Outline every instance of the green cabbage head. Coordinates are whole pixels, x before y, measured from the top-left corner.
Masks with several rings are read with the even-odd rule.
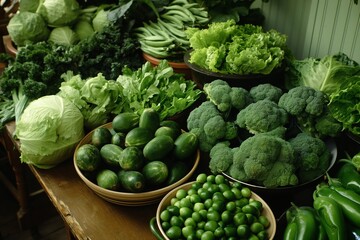
[[[79,3],[75,0],[41,0],[37,11],[45,20],[49,26],[54,27],[59,27],[69,25],[73,23],[78,17],[81,9]]]
[[[25,109],[19,121],[16,122],[16,135],[20,142],[21,161],[28,164],[31,164],[39,168],[47,169],[51,168],[68,159],[72,156],[77,144],[84,136],[83,116],[79,109],[70,101],[56,95],[47,95],[39,98],[31,102]]]
[[[32,44],[38,42],[47,40],[50,33],[50,31],[47,26],[43,18],[38,14],[30,12],[19,12],[12,17],[9,22],[7,26],[7,30],[13,42],[19,47],[24,46],[28,43]]]

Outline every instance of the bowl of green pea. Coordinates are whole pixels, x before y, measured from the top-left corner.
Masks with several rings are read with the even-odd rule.
[[[273,212],[265,201],[258,195],[248,188],[236,182],[231,182],[222,175],[209,175],[201,173],[197,176],[195,181],[186,183],[174,189],[165,196],[158,205],[155,217],[151,219],[150,226],[152,233],[159,239],[200,239],[204,240],[225,239],[274,239],[276,228],[276,221]]]

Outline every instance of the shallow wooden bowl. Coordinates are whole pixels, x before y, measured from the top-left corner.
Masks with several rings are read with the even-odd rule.
[[[80,146],[91,142],[92,135],[94,130],[89,133],[80,141],[75,150],[73,161],[75,169],[77,173],[84,183],[91,189],[99,196],[107,201],[118,205],[129,206],[140,206],[147,205],[159,202],[162,198],[165,195],[171,190],[188,181],[195,171],[199,163],[200,157],[200,151],[198,150],[194,158],[192,167],[188,173],[181,179],[177,182],[165,187],[149,191],[138,193],[133,193],[125,192],[110,190],[103,188],[99,186],[85,176],[81,170],[77,167],[76,160],[76,152]],[[100,127],[112,128],[112,123],[108,123]]]

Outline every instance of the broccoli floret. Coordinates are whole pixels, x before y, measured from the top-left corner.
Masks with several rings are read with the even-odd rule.
[[[261,100],[267,99],[268,100],[273,101],[276,103],[278,102],[283,93],[282,89],[279,88],[271,84],[267,83],[263,84],[260,84],[251,88],[249,92],[255,102]]]
[[[295,168],[294,165],[288,163],[282,162],[275,162],[270,170],[267,175],[267,178],[263,181],[263,185],[269,188],[274,188],[280,186],[296,185],[300,182],[297,176],[294,172],[295,172]]]
[[[320,116],[324,110],[324,106],[327,104],[327,100],[326,95],[322,92],[306,86],[300,86],[291,89],[286,93],[281,96],[279,100],[278,105],[286,110],[290,114],[294,116],[299,116],[307,114],[314,116]]]
[[[284,139],[274,135],[265,133],[259,133],[243,141],[237,151],[234,152],[233,158],[233,162],[228,171],[231,176],[241,181],[252,182],[263,185],[266,187],[272,187],[272,188],[280,186],[294,185],[298,183],[295,173],[295,159],[294,150],[289,142]],[[271,182],[270,178],[281,178],[278,180],[273,179]],[[276,162],[280,162],[280,164],[275,164]]]
[[[233,150],[230,146],[230,142],[226,141],[224,142],[220,142],[215,145],[212,148],[209,154],[210,157],[209,166],[210,171],[214,174],[216,174],[224,172],[229,168],[233,161]]]
[[[296,162],[297,172],[300,182],[306,182],[312,180],[317,177],[325,173],[330,165],[331,153],[327,147],[324,141],[318,138],[313,137],[306,133],[300,133],[295,137],[289,140],[289,142],[292,146],[294,150]]]
[[[327,136],[333,137],[337,137],[343,130],[343,125],[333,117],[329,111],[326,111],[323,115],[315,119],[315,130],[313,134],[312,132],[312,136],[318,137],[321,138]]]
[[[221,140],[232,140],[229,138],[233,137],[235,138],[236,136],[229,127],[232,126],[228,124],[221,113],[213,103],[209,101],[205,101],[199,106],[191,111],[187,119],[187,127],[189,131],[195,133],[198,137],[200,150],[205,152],[209,152],[214,145]]]
[[[322,138],[326,136],[336,137],[343,129],[342,125],[338,121],[334,119],[329,111],[328,106],[328,99],[326,95],[322,92],[306,86],[300,86],[291,89],[286,93],[281,96],[279,100],[278,105],[283,108],[291,115],[295,118],[297,124],[302,131],[307,133],[315,137]]]
[[[238,126],[233,122],[226,122],[226,130],[224,138],[227,140],[231,140],[236,138],[238,135]]]
[[[232,87],[224,80],[217,79],[203,85],[203,89],[209,101],[211,101],[217,107],[219,111],[224,112],[229,112],[233,108],[240,110],[248,105],[253,102],[252,98],[249,92],[245,89],[238,87]]]
[[[252,103],[238,113],[236,119],[236,124],[241,128],[247,129],[251,133],[255,134],[258,133],[262,133],[270,131],[278,127],[283,126],[288,122],[288,115],[286,111],[278,106],[275,102],[265,99]]]

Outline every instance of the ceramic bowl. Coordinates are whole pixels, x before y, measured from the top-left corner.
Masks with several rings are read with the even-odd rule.
[[[195,171],[199,163],[200,157],[200,151],[198,150],[196,154],[192,160],[192,166],[188,173],[184,177],[178,181],[170,185],[157,189],[139,193],[134,193],[109,190],[101,187],[96,184],[85,175],[78,167],[76,163],[76,152],[80,146],[91,142],[92,135],[94,130],[90,132],[80,141],[75,150],[74,157],[73,161],[75,169],[77,173],[83,182],[96,194],[107,201],[118,205],[129,206],[140,206],[147,205],[159,202],[165,194],[180,185],[188,181]],[[113,128],[111,122],[106,124],[99,127]]]
[[[183,189],[187,190],[191,188],[191,187],[194,182],[191,182],[184,184],[174,189],[164,196],[164,197],[159,204],[157,208],[156,215],[156,228],[155,228],[150,221],[150,225],[152,232],[156,235],[160,235],[164,239],[169,240],[169,239],[166,235],[164,229],[162,228],[160,216],[161,212],[168,206],[171,204],[171,199],[175,197],[177,192],[179,189]],[[270,224],[268,228],[267,229],[268,235],[270,240],[274,239],[274,238],[276,231],[276,222],[275,217],[271,209],[267,203],[258,195],[256,193],[252,192],[252,194],[251,198],[257,200],[261,202],[263,206],[263,211],[261,214],[267,217],[270,222]]]

